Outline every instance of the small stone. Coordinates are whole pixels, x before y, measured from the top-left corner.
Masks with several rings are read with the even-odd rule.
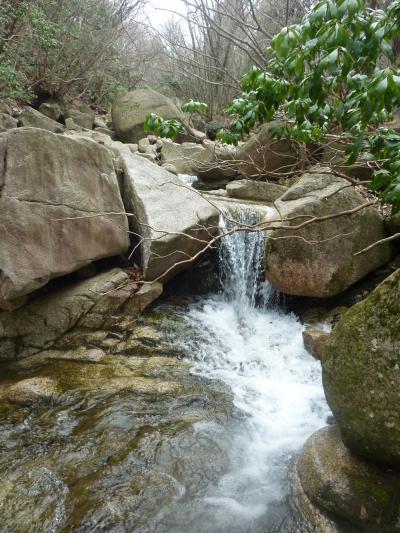
[[[150,145],[149,139],[147,137],[140,140],[139,139],[138,145],[138,149],[140,153],[146,153],[147,149]]]
[[[325,346],[327,339],[329,336],[329,332],[323,330],[315,327],[308,327],[302,332],[304,346],[306,350],[318,360],[322,360],[324,355]]]
[[[10,387],[5,395],[5,399],[11,403],[22,405],[30,405],[44,402],[49,403],[56,400],[58,395],[57,384],[54,380],[48,377],[36,377],[23,380]]]

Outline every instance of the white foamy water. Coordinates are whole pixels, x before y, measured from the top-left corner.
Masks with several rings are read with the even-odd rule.
[[[220,253],[223,287],[223,294],[205,299],[191,306],[187,319],[196,333],[196,342],[192,349],[195,373],[208,378],[220,380],[232,389],[234,406],[244,415],[238,427],[230,433],[228,446],[229,470],[198,504],[199,517],[187,531],[236,532],[281,531],[286,531],[284,523],[288,512],[286,501],[289,490],[287,479],[291,461],[311,434],[324,425],[329,414],[322,387],[320,363],[305,351],[302,340],[302,326],[295,316],[285,314],[268,302],[268,288],[259,283],[264,245],[263,235],[238,233],[223,240]],[[224,430],[202,423],[197,425],[197,431],[215,434]],[[241,222],[254,220],[254,216],[241,212]],[[220,225],[225,229],[230,226],[223,220]],[[224,442],[224,437],[219,436],[220,442]]]

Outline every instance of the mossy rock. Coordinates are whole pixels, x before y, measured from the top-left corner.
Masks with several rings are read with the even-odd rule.
[[[323,381],[326,397],[341,430],[345,444],[354,452],[372,460],[396,467],[400,467],[400,268],[378,286],[365,300],[357,304],[344,314],[327,341],[323,363]]]
[[[295,468],[302,488],[309,501],[326,514],[338,520],[339,531],[353,531],[352,526],[357,527],[355,531],[376,532],[389,532],[400,531],[400,477],[398,473],[384,467],[380,467],[373,463],[356,457],[343,444],[339,430],[335,425],[321,429],[309,438],[296,462]]]

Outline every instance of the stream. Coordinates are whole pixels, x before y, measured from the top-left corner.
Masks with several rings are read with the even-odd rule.
[[[56,376],[63,388],[62,401],[50,406],[18,407],[0,404],[0,529],[2,533],[90,531],[200,533],[300,531],[291,527],[288,473],[293,459],[309,436],[326,423],[329,412],[322,389],[320,364],[303,349],[302,325],[295,316],[282,311],[272,290],[262,279],[263,236],[257,233],[239,232],[222,240],[219,252],[222,291],[218,294],[189,298],[181,302],[162,301],[140,319],[143,326],[162,335],[162,343],[154,344],[154,358],[142,352],[132,357],[115,356],[100,364],[79,364],[69,361],[54,360],[7,370],[1,379],[15,380],[30,376]],[[249,209],[241,209],[235,213],[243,224],[253,222],[256,214]],[[229,228],[229,221],[221,218],[221,229]]]

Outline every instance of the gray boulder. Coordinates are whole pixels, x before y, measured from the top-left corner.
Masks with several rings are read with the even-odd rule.
[[[10,106],[4,101],[0,101],[0,113],[2,113],[10,115],[12,114],[12,110]]]
[[[220,142],[213,141],[206,139],[202,144],[204,150],[196,163],[194,175],[197,175],[200,180],[205,181],[225,180],[230,181],[239,175],[237,159],[237,148],[233,146],[219,143]]]
[[[342,527],[333,531],[353,531],[352,526],[358,531],[399,531],[400,507],[400,500],[399,489],[400,477],[398,473],[377,466],[354,456],[343,444],[338,428],[333,426],[324,428],[314,434],[309,438],[296,462],[296,472],[300,481],[301,487],[310,503],[341,522]],[[327,531],[318,527],[317,531]]]
[[[226,188],[228,196],[235,198],[259,201],[268,202],[273,202],[283,195],[287,191],[287,187],[274,183],[251,180],[236,180],[228,184]]]
[[[39,107],[39,112],[51,119],[57,122],[63,115],[64,111],[64,107],[63,103],[55,101],[49,101],[42,103]]]
[[[0,308],[10,308],[10,302],[32,292],[45,284],[51,279],[77,270],[83,266],[101,258],[113,256],[127,251],[129,244],[127,232],[128,226],[112,158],[108,150],[90,140],[78,139],[55,135],[47,131],[31,128],[19,128],[0,134],[0,218],[1,236],[0,259]]]
[[[90,113],[84,113],[78,109],[68,108],[65,114],[66,119],[72,119],[75,124],[85,129],[91,130],[93,128],[95,116],[95,114],[92,110]]]
[[[184,187],[180,179],[163,168],[155,165],[136,154],[132,154],[128,147],[123,146],[120,150],[119,164],[124,171],[123,186],[123,197],[126,210],[136,216],[130,217],[131,229],[143,240],[139,248],[139,258],[146,280],[162,279],[167,280],[173,277],[176,273],[189,267],[197,256],[206,248],[216,228],[218,213],[199,193]]]
[[[326,397],[340,427],[345,444],[354,452],[369,459],[396,467],[400,467],[400,273],[398,269],[374,290],[366,299],[349,309],[342,317],[327,340],[325,354],[323,360],[323,380]]]
[[[17,127],[18,125],[18,120],[14,118],[10,115],[5,113],[0,113],[0,131],[4,131],[9,129],[13,129]]]
[[[153,112],[161,115],[166,119],[183,119],[183,114],[174,103],[171,99],[151,89],[139,89],[127,93],[117,98],[112,107],[112,117],[113,127],[119,140],[128,143],[136,143],[141,139],[147,135],[144,129],[144,122],[147,115]]]
[[[174,166],[178,173],[189,175],[196,175],[199,165],[202,161],[202,157],[204,157],[205,148],[201,145],[194,143],[187,143],[177,144],[170,140],[165,140],[162,145],[161,152],[161,160],[163,164],[170,164]]]
[[[295,146],[290,140],[277,140],[272,138],[269,132],[269,128],[275,123],[268,123],[258,133],[253,135],[239,148],[237,158],[240,163],[238,166],[238,170],[243,177],[253,179],[261,176],[280,177],[286,177],[299,167],[299,157],[296,151]]]
[[[361,255],[354,255],[371,244],[385,237],[383,221],[377,210],[372,207],[362,208],[350,215],[345,215],[324,220],[317,223],[305,223],[308,218],[329,216],[349,210],[356,210],[367,202],[347,181],[328,173],[306,174],[277,201],[276,205],[279,212],[272,216],[274,229],[270,234],[271,238],[267,241],[265,258],[266,276],[276,290],[288,294],[321,298],[333,296],[343,291],[372,271],[388,262],[391,256],[391,247],[387,244],[380,245]],[[279,221],[281,216],[286,222],[282,225]],[[296,229],[301,223],[306,225]]]
[[[18,125],[22,127],[30,127],[39,128],[45,130],[55,133],[62,133],[64,130],[64,126],[56,121],[49,118],[38,111],[30,107],[26,107],[18,117]]]

